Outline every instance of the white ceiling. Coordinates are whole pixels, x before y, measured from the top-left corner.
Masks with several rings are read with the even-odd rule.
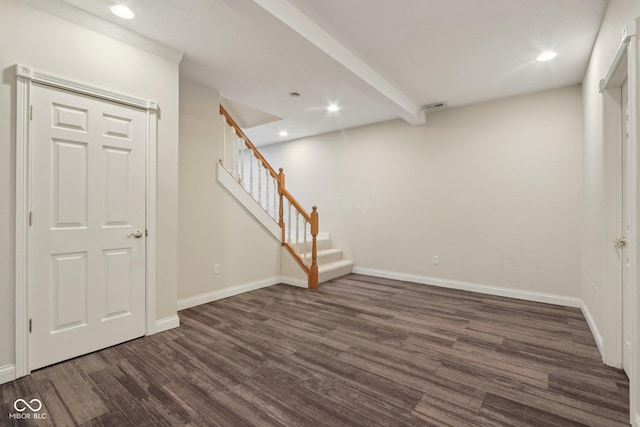
[[[130,30],[130,43],[149,49],[140,40],[139,34],[184,53],[180,67],[181,75],[219,90],[222,97],[284,119],[247,129],[247,133],[257,145],[322,133],[400,117],[417,125],[424,119],[419,106],[440,101],[447,102],[450,107],[578,83],[582,81],[589,57],[606,5],[606,0],[195,0],[121,0],[136,12],[136,19],[125,21],[111,15],[108,6],[115,0],[24,0],[29,4],[96,30],[96,16]],[[546,49],[558,51],[558,58],[546,63],[536,62],[535,57]],[[328,113],[324,108],[331,102],[338,102],[342,109],[337,113]],[[299,99],[288,96],[291,91],[301,92]],[[285,138],[277,136],[282,129],[290,134]]]

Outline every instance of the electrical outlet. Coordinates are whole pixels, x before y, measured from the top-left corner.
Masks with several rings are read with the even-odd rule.
[[[214,267],[214,274],[220,274],[220,264],[215,264]]]
[[[439,257],[437,256],[433,256],[432,259],[432,264],[435,265],[439,265]]]

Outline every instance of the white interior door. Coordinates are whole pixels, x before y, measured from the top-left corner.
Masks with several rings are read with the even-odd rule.
[[[623,208],[622,212],[623,236],[627,243],[622,246],[623,263],[622,288],[622,361],[623,368],[629,376],[630,372],[631,360],[631,346],[632,342],[631,335],[631,323],[633,302],[631,296],[631,287],[633,283],[632,271],[635,243],[634,238],[635,234],[630,225],[633,217],[635,207],[633,195],[636,189],[632,184],[635,178],[632,172],[631,162],[635,155],[635,147],[632,143],[629,133],[629,104],[628,83],[624,83],[621,90],[622,132],[623,162],[622,191]]]
[[[31,130],[31,201],[32,223],[29,234],[29,307],[32,329],[30,336],[30,369],[35,369],[145,335],[145,111],[41,85],[34,84],[32,92],[33,116]]]

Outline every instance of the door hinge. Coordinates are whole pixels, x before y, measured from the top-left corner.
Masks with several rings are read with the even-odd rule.
[[[145,237],[149,236],[148,235],[148,230],[145,229]]]
[[[30,227],[31,226],[33,222],[33,215],[31,210],[29,213],[28,222]]]
[[[33,120],[33,107],[34,106],[30,105],[29,112],[30,120]]]
[[[33,332],[32,331],[32,319],[29,319],[29,333]]]

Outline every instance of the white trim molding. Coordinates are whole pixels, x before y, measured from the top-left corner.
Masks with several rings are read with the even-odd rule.
[[[633,426],[636,427],[640,427],[640,413],[636,412],[633,416]]]
[[[28,221],[27,216],[30,209],[29,196],[30,154],[30,124],[29,115],[31,100],[31,68],[23,66],[16,65],[16,174],[15,178],[16,182],[15,196],[16,200],[15,225],[15,354],[15,376],[19,377],[29,374],[28,361],[29,352],[28,347],[28,297],[29,293],[28,284],[29,259],[28,236]]]
[[[580,308],[582,302],[579,298],[550,294],[506,288],[485,285],[467,282],[401,273],[373,269],[361,267],[353,267],[353,273],[377,277],[411,282],[419,284],[431,285],[446,288],[475,292],[489,295],[506,297],[530,301],[571,307]]]
[[[182,310],[230,297],[258,289],[281,283],[278,277],[272,278],[234,286],[211,292],[202,294],[192,297],[182,299],[178,301],[178,310]]]
[[[147,103],[152,105],[156,108],[148,108],[146,112],[146,216],[146,239],[145,243],[146,263],[145,267],[146,289],[146,313],[147,335],[151,335],[157,332],[156,321],[156,283],[157,261],[157,154],[158,132],[158,113],[157,104],[154,100]]]
[[[10,382],[16,379],[16,372],[15,365],[3,365],[5,366],[0,366],[0,384],[2,384]]]
[[[157,320],[154,325],[155,333],[159,333],[180,327],[180,320],[177,314],[169,317]]]
[[[631,37],[627,35],[623,40],[617,51],[612,64],[606,76],[600,80],[600,91],[601,93],[612,87],[618,87],[623,72],[626,72],[626,58],[628,51],[629,42]],[[624,67],[620,66],[624,63]]]
[[[147,239],[146,282],[146,317],[147,336],[158,331],[158,324],[165,328],[164,319],[156,323],[156,271],[157,267],[156,248],[157,144],[158,103],[154,100],[138,98],[79,82],[44,73],[22,64],[16,64],[14,68],[16,79],[16,182],[15,193],[16,201],[15,224],[16,235],[15,252],[15,358],[14,377],[18,378],[29,374],[29,335],[28,330],[29,308],[29,239],[28,214],[30,210],[30,182],[31,124],[29,115],[31,103],[32,85],[36,83],[137,108],[146,111],[146,164],[147,168],[146,185],[146,229],[149,234]]]
[[[604,363],[604,354],[603,341],[602,336],[598,328],[596,323],[593,318],[587,305],[582,300],[580,307],[583,314],[597,345],[599,351]]]
[[[308,281],[306,280],[297,279],[289,277],[281,276],[280,279],[280,283],[285,284],[291,286],[303,288],[308,289]]]
[[[640,18],[636,18],[625,26],[625,33],[631,37],[629,44],[630,48],[628,54],[628,66],[629,114],[630,118],[629,129],[629,139],[634,147],[636,153],[633,162],[633,182],[636,189],[632,229],[636,231],[633,241],[637,242],[640,235],[637,218],[638,212],[638,201],[640,201],[640,187],[637,183],[638,169],[640,162],[640,121],[640,41],[637,35],[637,30],[640,25]],[[640,290],[638,290],[638,278],[640,274],[640,255],[635,244],[635,256],[633,260],[633,272],[630,290],[631,306],[630,333],[632,344],[631,348],[629,376],[630,380],[630,412],[634,423],[639,424],[638,415],[640,411],[640,325]]]
[[[87,84],[66,79],[37,71],[26,65],[16,64],[15,69],[15,73],[16,77],[25,79],[34,83],[38,83],[53,87],[118,103],[145,110],[158,110],[157,101],[138,98]]]

